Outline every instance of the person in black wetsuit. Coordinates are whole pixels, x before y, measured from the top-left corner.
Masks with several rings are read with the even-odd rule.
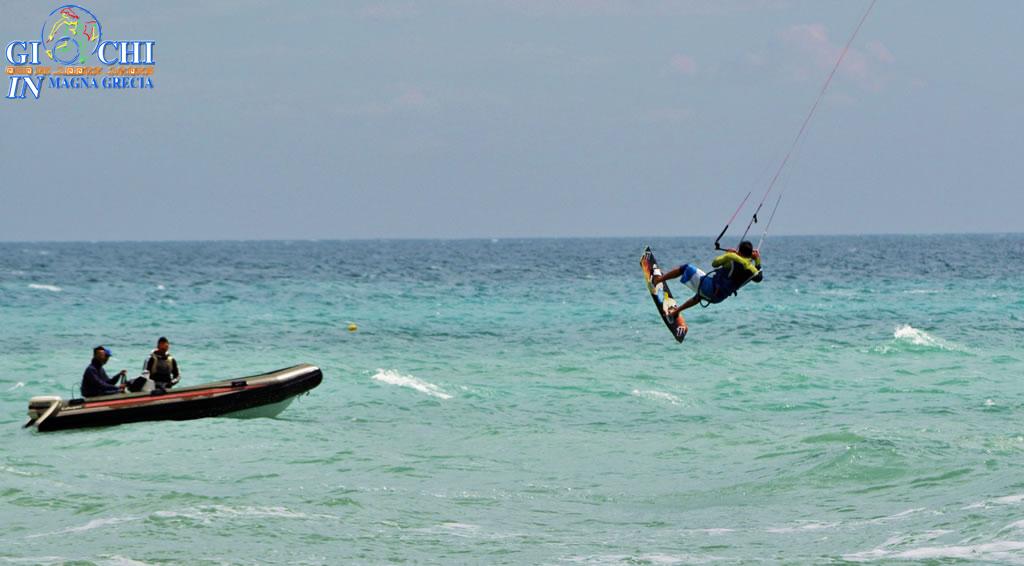
[[[121,393],[125,388],[118,385],[118,380],[127,374],[126,370],[122,370],[112,378],[108,376],[103,367],[111,355],[111,351],[103,346],[97,346],[93,351],[92,361],[84,372],[80,389],[83,397],[91,397]]]
[[[144,371],[148,372],[149,378],[155,382],[157,386],[163,389],[169,389],[178,383],[180,379],[180,373],[176,360],[169,353],[170,343],[166,337],[160,337],[158,341],[157,346],[151,353],[144,366]]]

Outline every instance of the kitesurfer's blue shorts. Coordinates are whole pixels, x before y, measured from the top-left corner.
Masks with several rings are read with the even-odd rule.
[[[691,264],[685,264],[679,267],[681,272],[680,281],[692,290],[694,294],[700,294],[703,299],[712,303],[717,303],[722,301],[725,297],[716,293],[715,278],[717,272],[713,273],[709,276],[702,270]]]

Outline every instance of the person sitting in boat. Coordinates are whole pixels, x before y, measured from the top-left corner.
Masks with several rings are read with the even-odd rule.
[[[98,345],[93,351],[92,361],[84,373],[80,389],[83,397],[91,397],[121,393],[124,389],[124,385],[118,385],[118,380],[127,374],[126,370],[122,370],[112,378],[108,376],[103,367],[109,359],[112,353],[109,349]]]
[[[672,318],[679,312],[704,301],[711,303],[719,303],[735,293],[750,280],[760,284],[763,278],[760,255],[751,242],[745,240],[740,243],[738,250],[728,249],[725,253],[713,260],[712,265],[715,269],[709,275],[690,263],[681,265],[660,276],[652,276],[651,283],[655,286],[663,282],[677,277],[696,294],[681,305],[669,310],[668,315]]]
[[[163,389],[168,389],[177,384],[180,380],[180,372],[176,361],[173,356],[169,354],[170,343],[166,337],[159,337],[156,349],[153,350],[144,365],[144,372],[148,372],[149,378],[159,387]]]

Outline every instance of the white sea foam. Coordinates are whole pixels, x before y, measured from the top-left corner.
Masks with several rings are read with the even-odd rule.
[[[735,529],[729,528],[697,528],[693,529],[684,529],[683,532],[705,534],[713,536],[718,536],[728,534],[736,531]]]
[[[915,513],[926,510],[922,507],[920,508],[912,508],[892,515],[875,518],[866,521],[866,523],[873,524],[879,524],[898,519],[901,519]]]
[[[447,522],[440,525],[444,528],[455,530],[478,530],[481,528],[477,525],[454,522]]]
[[[200,522],[204,524],[211,524],[222,519],[239,518],[273,518],[296,519],[312,519],[337,518],[333,515],[319,514],[310,514],[293,511],[283,507],[250,506],[232,507],[221,505],[210,505],[199,507],[175,510],[155,511],[152,516],[163,518],[184,518]]]
[[[54,531],[29,535],[25,538],[36,538],[53,535],[76,533],[88,531],[122,523],[138,520],[138,517],[113,517],[107,518],[94,519],[83,525],[63,529]]]
[[[11,474],[28,477],[32,477],[34,474],[27,472],[8,466],[0,466],[0,472],[10,473]]]
[[[709,558],[690,555],[651,554],[637,556],[638,560],[655,564],[681,564],[698,563],[702,561],[709,561]]]
[[[453,396],[445,392],[438,386],[409,375],[404,375],[394,370],[378,369],[376,374],[371,378],[376,381],[413,389],[434,397],[442,399],[451,399]]]
[[[847,298],[857,296],[861,291],[846,289],[827,289],[818,291],[818,294],[827,296]]]
[[[37,284],[33,283],[28,285],[29,288],[39,290],[44,290],[54,292],[61,292],[63,289],[59,286],[47,284]]]
[[[907,343],[918,346],[941,349],[951,351],[958,351],[962,349],[958,346],[922,330],[915,328],[908,324],[904,324],[896,327],[894,331],[893,338],[895,342]]]
[[[9,387],[6,391],[12,391],[16,389],[21,388],[25,386],[25,382],[18,382],[13,385],[13,386]]]
[[[232,507],[217,505],[210,508],[222,515],[249,517],[267,517],[290,518],[310,518],[311,516],[305,513],[292,511],[284,507],[277,506],[271,507],[248,506],[238,507]]]
[[[466,538],[474,538],[480,536],[481,532],[480,526],[471,524],[452,522],[446,522],[437,526],[433,531],[439,533],[443,533],[454,536]]]
[[[924,346],[933,346],[938,345],[938,340],[924,331],[915,328],[907,324],[898,326],[895,330],[893,337],[897,340],[907,341],[915,345]]]
[[[119,555],[112,555],[107,563],[111,566],[150,566],[152,563],[143,562]]]
[[[1019,520],[1009,524],[1000,531],[1001,532],[1009,530],[1024,530],[1024,520]]]
[[[452,521],[447,521],[431,527],[415,529],[418,532],[449,537],[470,538],[489,540],[500,540],[514,538],[519,538],[525,536],[523,533],[507,532],[500,532],[485,528],[479,525]],[[436,497],[440,497],[447,498],[447,495],[431,494]]]
[[[842,558],[853,561],[887,560],[895,559],[910,560],[926,560],[959,559],[973,561],[1001,561],[1013,563],[1024,563],[1024,558],[1020,554],[1024,549],[1024,541],[996,541],[994,542],[970,545],[932,546],[899,551],[882,548],[878,548],[868,551],[844,555]]]
[[[704,564],[722,560],[721,557],[710,555],[680,554],[661,554],[653,553],[641,555],[603,555],[581,556],[571,556],[562,558],[560,562],[601,565],[608,564],[634,564],[638,563],[661,564]]]
[[[678,405],[682,403],[682,400],[677,396],[670,393],[653,390],[643,390],[635,389],[630,393],[634,396],[656,401],[667,402],[674,405]]]
[[[11,564],[31,564],[36,566],[44,564],[57,564],[62,565],[68,562],[68,558],[57,556],[31,556],[29,557],[0,557],[0,561]]]
[[[780,533],[790,533],[812,531],[834,528],[840,524],[838,523],[806,523],[792,527],[771,527],[766,529],[767,532],[779,534]]]
[[[1016,494],[974,503],[961,508],[966,510],[967,509],[986,508],[995,505],[1016,505],[1024,502],[1024,494]]]

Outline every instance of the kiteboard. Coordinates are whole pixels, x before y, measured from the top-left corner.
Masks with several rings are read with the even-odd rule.
[[[650,248],[646,247],[640,259],[640,264],[644,274],[648,289],[661,317],[678,342],[683,342],[688,331],[688,326],[681,312],[672,317],[668,315],[669,310],[677,305],[677,301],[673,297],[665,281],[655,286],[651,283],[653,275],[661,275],[662,273]]]

